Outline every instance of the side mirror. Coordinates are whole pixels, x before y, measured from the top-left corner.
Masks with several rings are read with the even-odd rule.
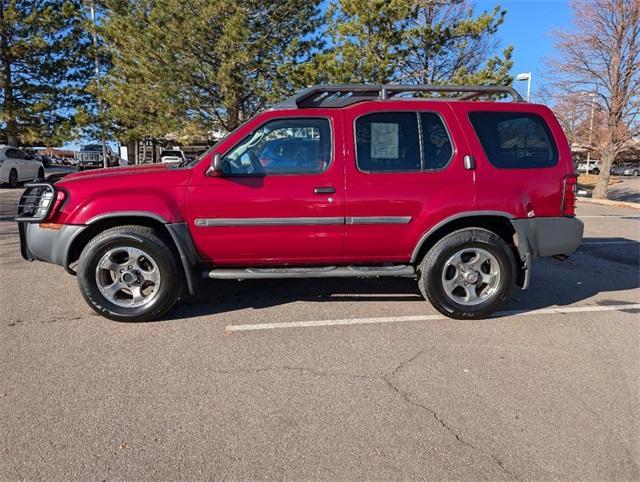
[[[210,167],[207,172],[207,175],[212,176],[221,176],[224,174],[223,169],[222,157],[220,153],[216,152],[211,159],[211,163]]]

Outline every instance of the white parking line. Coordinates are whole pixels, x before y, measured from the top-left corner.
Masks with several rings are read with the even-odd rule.
[[[636,241],[628,240],[626,241],[614,241],[592,242],[587,242],[581,243],[582,246],[587,245],[604,245],[625,244],[639,244],[640,242],[640,241]]]
[[[371,324],[425,321],[447,319],[447,317],[438,314],[428,315],[367,318],[325,320],[272,323],[229,325],[225,328],[225,332],[247,331],[310,327],[344,325]],[[556,314],[567,314],[589,312],[600,312],[635,309],[640,309],[640,304],[618,304],[620,305],[597,306],[588,306],[545,308],[536,310],[527,310],[505,311],[496,313],[493,317],[520,316],[530,316]]]
[[[622,218],[631,219],[640,219],[640,215],[578,215],[576,216],[580,219],[585,218],[605,218],[618,219]]]

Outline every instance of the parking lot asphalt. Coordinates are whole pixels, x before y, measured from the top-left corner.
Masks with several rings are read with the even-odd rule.
[[[197,479],[201,478],[272,479],[632,479],[640,479],[640,210],[580,204],[577,212],[586,224],[584,244],[569,260],[537,259],[530,290],[515,290],[503,313],[484,321],[457,321],[443,318],[420,297],[415,281],[405,279],[229,281],[209,282],[201,295],[186,300],[160,322],[127,325],[98,317],[83,303],[74,278],[55,266],[21,260],[16,224],[11,221],[19,190],[0,190],[0,478],[5,479]]]

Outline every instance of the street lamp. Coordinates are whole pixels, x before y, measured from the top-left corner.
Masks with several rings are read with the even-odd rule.
[[[518,81],[527,81],[527,95],[526,98],[528,103],[530,100],[531,87],[532,73],[530,72],[525,72],[527,73],[523,73],[517,74],[516,79]]]

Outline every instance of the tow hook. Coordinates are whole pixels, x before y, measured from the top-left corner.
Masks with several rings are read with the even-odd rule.
[[[564,254],[560,254],[558,255],[554,255],[551,257],[559,261],[564,261],[569,258],[569,256]]]

